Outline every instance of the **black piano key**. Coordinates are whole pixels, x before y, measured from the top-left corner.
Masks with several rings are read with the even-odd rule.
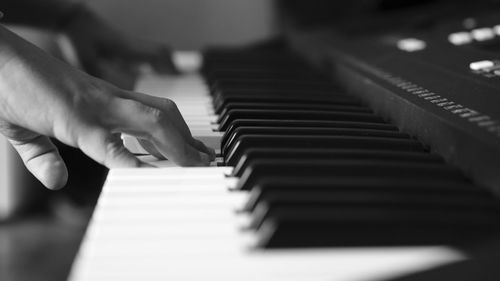
[[[233,98],[277,98],[279,97],[284,99],[290,97],[301,98],[320,98],[324,100],[328,100],[337,97],[343,97],[344,99],[357,100],[356,98],[348,95],[343,91],[338,89],[308,88],[304,89],[298,88],[287,88],[275,87],[259,88],[253,87],[255,88],[248,88],[226,89],[222,90],[220,89],[216,89],[211,92],[215,101],[222,99]]]
[[[290,161],[288,160],[276,160],[258,159],[251,162],[245,170],[236,185],[236,189],[243,190],[250,190],[257,185],[259,178],[264,178],[268,176],[288,176],[292,182],[295,178],[310,178],[314,177],[354,179],[355,178],[368,178],[373,180],[389,178],[411,178],[420,179],[424,178],[436,180],[448,180],[463,181],[464,178],[460,171],[447,165],[431,163],[412,163],[397,161],[388,161],[357,159],[339,160],[327,160],[323,159]]]
[[[309,89],[305,90],[299,89],[268,89],[244,89],[220,91],[216,91],[212,92],[213,98],[213,103],[216,107],[219,106],[225,105],[230,102],[257,102],[280,103],[286,102],[315,103],[323,102],[331,104],[336,103],[343,104],[340,102],[347,103],[347,102],[351,103],[359,104],[359,101],[346,95],[340,91],[336,90],[321,91],[317,89]]]
[[[346,121],[312,120],[289,120],[267,119],[237,119],[230,123],[225,135],[229,135],[236,129],[240,127],[247,126],[270,127],[300,127],[323,128],[350,128],[354,129],[358,128],[363,129],[368,129],[392,131],[399,131],[398,128],[393,125],[384,123],[374,123],[362,122]]]
[[[232,175],[237,177],[241,176],[243,172],[251,162],[257,159],[280,159],[292,161],[300,161],[304,159],[370,159],[396,161],[419,162],[426,162],[441,163],[444,161],[438,156],[433,154],[418,152],[394,151],[381,150],[351,149],[353,150],[345,149],[343,150],[334,148],[330,149],[313,148],[309,149],[297,148],[275,148],[271,149],[265,148],[254,148],[246,151],[234,167]]]
[[[458,171],[443,163],[440,157],[429,154],[425,147],[403,134],[395,127],[382,121],[341,119],[306,119],[246,114],[245,110],[290,111],[299,110],[325,112],[370,113],[360,102],[323,78],[290,53],[237,52],[212,52],[205,61],[204,72],[212,92],[215,110],[220,116],[220,123],[227,122],[220,130],[225,132],[223,143],[234,142],[234,147],[226,148],[223,155],[229,165],[236,165],[233,176],[242,176],[236,188],[251,189],[250,198],[245,209],[254,213],[260,247],[358,246],[451,244],[461,243],[470,238],[487,237],[500,231],[498,217],[499,213],[496,201],[489,193],[473,185]],[[382,141],[373,138],[317,136],[332,131],[324,128],[342,128],[351,133],[358,129],[381,135]],[[229,122],[225,116],[237,111],[239,115]],[[395,141],[392,136],[406,136]]]
[[[219,120],[223,118],[229,110],[248,109],[283,110],[328,110],[340,112],[358,112],[373,113],[369,108],[361,106],[345,105],[328,104],[324,104],[320,102],[316,103],[285,103],[287,102],[277,103],[251,102],[244,103],[241,102],[237,103],[228,103],[220,113],[219,111]]]
[[[320,83],[321,82],[294,81],[264,80],[259,80],[257,79],[253,81],[248,80],[238,81],[227,81],[217,80],[210,85],[209,86],[209,90],[215,95],[225,93],[229,93],[240,90],[249,91],[271,91],[275,90],[282,91],[303,91],[326,93],[334,93],[340,89],[328,82]]]
[[[454,180],[421,178],[416,179],[412,178],[354,178],[322,177],[294,178],[274,176],[265,176],[267,177],[257,179],[248,199],[241,211],[252,211],[263,195],[270,192],[289,192],[298,193],[321,192],[375,192],[406,193],[410,194],[415,193],[423,193],[430,197],[434,194],[449,194],[447,195],[460,194],[467,198],[477,196],[486,197],[491,198],[492,194],[465,181],[458,181]]]
[[[213,105],[216,113],[220,113],[229,103],[249,103],[253,102],[278,104],[285,103],[295,103],[299,104],[304,103],[318,103],[334,105],[359,105],[359,101],[351,98],[339,95],[314,95],[308,96],[301,92],[301,95],[292,94],[288,91],[286,96],[271,95],[269,92],[257,93],[251,96],[246,94],[228,96],[223,98],[214,98]]]
[[[289,88],[282,87],[244,88],[227,89],[223,90],[217,89],[211,92],[215,100],[222,99],[239,97],[242,98],[257,98],[255,97],[264,98],[266,97],[271,98],[275,98],[279,97],[284,99],[288,97],[303,98],[321,98],[324,100],[328,100],[337,97],[342,97],[351,100],[356,100],[354,97],[348,96],[345,92],[335,88],[304,88],[306,89],[289,87]]]
[[[498,235],[500,230],[499,213],[485,210],[457,210],[449,211],[445,208],[433,208],[411,209],[403,207],[381,208],[369,206],[358,206],[352,207],[346,206],[280,207],[276,206],[271,209],[266,219],[257,232],[259,246],[268,248],[291,247],[353,246],[386,246],[409,245],[458,245],[472,240],[493,238]]]
[[[394,190],[328,190],[316,191],[312,190],[308,192],[292,191],[268,191],[261,195],[261,196],[250,214],[252,218],[251,224],[246,227],[253,229],[258,229],[267,217],[273,208],[315,208],[319,206],[326,207],[340,207],[361,208],[369,206],[375,209],[397,208],[414,210],[441,209],[441,212],[448,212],[452,213],[458,210],[462,211],[466,210],[477,211],[494,212],[500,215],[500,206],[495,198],[490,194],[478,194],[465,196],[461,194],[414,191],[399,192]]]
[[[242,136],[257,135],[297,135],[320,136],[359,136],[406,139],[410,138],[407,134],[399,132],[382,130],[362,129],[340,128],[320,128],[298,127],[240,127],[233,130],[230,134],[226,134],[221,140],[221,149],[225,154],[230,146]]]
[[[307,149],[311,148],[316,149],[320,148],[331,149],[359,149],[380,150],[403,151],[425,151],[424,147],[417,141],[410,139],[384,138],[378,137],[344,136],[309,136],[305,135],[301,136],[265,135],[253,135],[249,136],[243,136],[236,140],[232,146],[224,156],[225,163],[233,167],[237,162],[249,149],[258,148],[298,148]]]
[[[329,111],[303,110],[230,110],[225,117],[219,124],[219,130],[224,132],[233,120],[240,119],[270,119],[293,120],[319,120],[342,121],[371,122],[374,123],[384,123],[383,119],[370,113],[364,113],[360,112],[352,113]]]

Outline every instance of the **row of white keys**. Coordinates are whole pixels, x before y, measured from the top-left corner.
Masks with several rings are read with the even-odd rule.
[[[242,230],[240,216],[234,211],[246,201],[247,194],[242,192],[231,192],[227,189],[235,184],[233,180],[225,176],[232,169],[228,167],[194,168],[170,168],[155,169],[119,169],[110,171],[72,274],[72,281],[89,280],[236,280],[374,280],[423,269],[460,259],[461,255],[453,250],[442,247],[323,249],[309,250],[260,250],[252,248],[254,235]]]

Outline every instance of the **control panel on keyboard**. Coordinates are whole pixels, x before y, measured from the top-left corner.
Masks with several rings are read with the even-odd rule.
[[[428,146],[430,150],[442,156],[446,162],[458,168],[477,184],[500,194],[500,176],[498,169],[500,162],[500,112],[497,107],[500,102],[500,53],[493,47],[499,43],[497,34],[498,14],[492,14],[488,16],[455,18],[432,17],[418,23],[425,28],[390,28],[375,34],[348,37],[341,32],[323,29],[316,32],[295,30],[289,34],[294,50],[317,68],[334,80],[347,92],[363,101],[380,116]],[[470,41],[465,42],[464,36],[470,37]]]

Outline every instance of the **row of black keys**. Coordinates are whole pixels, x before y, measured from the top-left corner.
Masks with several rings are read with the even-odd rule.
[[[234,167],[234,175],[240,177],[237,188],[251,191],[251,198],[242,211],[250,213],[252,217],[251,231],[255,231],[262,247],[362,246],[376,245],[458,244],[496,234],[500,228],[500,205],[498,200],[487,191],[471,184],[458,170],[443,162],[440,157],[430,153],[423,145],[374,114],[358,101],[345,94],[332,83],[289,55],[222,52],[207,54],[204,73],[212,94],[215,108],[219,116],[219,129],[225,133],[220,147],[226,164]]]

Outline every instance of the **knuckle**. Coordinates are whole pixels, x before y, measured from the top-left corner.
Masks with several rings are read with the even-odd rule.
[[[132,112],[136,112],[139,113],[144,116],[152,123],[158,123],[165,119],[165,115],[163,111],[155,107],[152,107],[147,105],[140,102],[130,100],[126,100],[126,102],[131,102]]]
[[[94,81],[92,78],[89,83],[86,83],[80,87],[77,94],[73,94],[71,99],[73,114],[71,115],[83,121],[102,124],[107,122],[106,121],[109,117],[110,109],[114,108],[117,101],[115,94],[115,89],[99,81]]]
[[[170,111],[170,110],[174,110],[177,109],[177,106],[175,102],[169,99],[164,98],[159,101],[160,105],[160,107]]]
[[[147,108],[148,113],[151,117],[154,124],[155,123],[160,124],[166,122],[164,121],[168,120],[167,114],[163,111],[159,109],[150,107]]]
[[[115,90],[109,86],[109,85],[97,80],[93,79],[89,79],[85,82],[88,82],[82,84],[77,92],[79,93],[72,96],[73,102],[76,108],[91,108],[100,107],[104,106],[110,102],[112,97],[113,97],[112,93]]]
[[[120,101],[118,98],[111,96],[103,96],[96,100],[85,109],[85,113],[82,119],[89,121],[93,124],[101,126],[107,128],[111,128],[118,117],[117,111],[118,105]]]

